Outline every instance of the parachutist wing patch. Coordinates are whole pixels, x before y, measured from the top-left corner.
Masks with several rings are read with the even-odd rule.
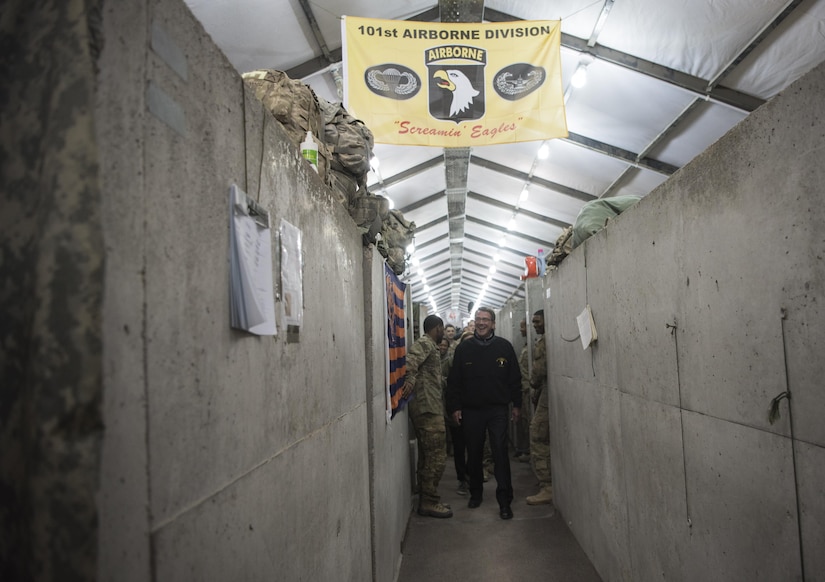
[[[499,96],[510,101],[514,101],[523,98],[538,89],[544,82],[546,78],[546,74],[544,68],[535,66],[525,63],[517,63],[504,68],[495,75],[493,83],[494,89]]]
[[[370,90],[377,95],[396,100],[405,100],[414,97],[421,88],[421,81],[419,77],[413,70],[398,64],[383,64],[368,68],[365,72],[365,83]]]

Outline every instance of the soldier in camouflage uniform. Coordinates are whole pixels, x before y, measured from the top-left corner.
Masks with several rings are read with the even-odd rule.
[[[406,355],[406,376],[404,388],[405,395],[415,394],[408,407],[418,443],[417,479],[419,486],[419,501],[418,514],[425,516],[448,518],[453,515],[450,508],[440,503],[438,485],[446,465],[446,437],[442,388],[442,373],[441,356],[438,346],[444,335],[444,323],[438,316],[431,315],[424,319],[423,327],[425,333],[415,342]]]
[[[533,368],[531,372],[530,381],[533,391],[533,401],[536,405],[535,411],[530,427],[531,462],[535,475],[539,481],[540,491],[535,495],[527,497],[527,503],[531,505],[548,504],[552,502],[552,486],[550,456],[549,417],[549,397],[547,385],[547,363],[546,359],[544,311],[540,309],[533,314],[532,324],[539,338],[534,347]]]
[[[517,451],[515,456],[521,461],[525,461],[529,460],[530,447],[530,424],[532,417],[532,410],[529,404],[531,395],[531,391],[529,369],[529,346],[525,344],[519,357],[519,364],[522,377],[522,413],[516,427],[516,439]],[[527,337],[527,328],[526,319],[520,320],[520,332],[523,337]]]

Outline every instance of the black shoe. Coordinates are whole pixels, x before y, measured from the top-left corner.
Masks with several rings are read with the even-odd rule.
[[[472,509],[473,508],[477,508],[481,505],[482,501],[483,500],[479,499],[471,498],[468,503],[468,507]]]
[[[502,506],[500,509],[500,515],[501,519],[508,520],[513,518],[513,513],[510,506]]]

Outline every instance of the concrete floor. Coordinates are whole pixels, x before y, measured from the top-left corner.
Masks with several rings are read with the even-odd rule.
[[[514,518],[508,521],[500,519],[495,498],[495,478],[485,484],[484,501],[478,509],[467,508],[468,499],[455,493],[457,484],[452,458],[448,456],[448,465],[439,488],[443,503],[452,506],[454,516],[448,519],[424,518],[413,511],[403,545],[403,555],[398,582],[427,582],[450,581],[495,582],[517,581],[602,582],[598,574],[553,505],[531,506],[526,504],[525,497],[537,492],[537,483],[529,464],[510,459],[515,496],[512,506]]]

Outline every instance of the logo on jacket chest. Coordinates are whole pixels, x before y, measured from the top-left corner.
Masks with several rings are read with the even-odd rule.
[[[496,361],[499,368],[503,368],[505,367],[507,363],[507,359],[503,357],[499,357]]]

